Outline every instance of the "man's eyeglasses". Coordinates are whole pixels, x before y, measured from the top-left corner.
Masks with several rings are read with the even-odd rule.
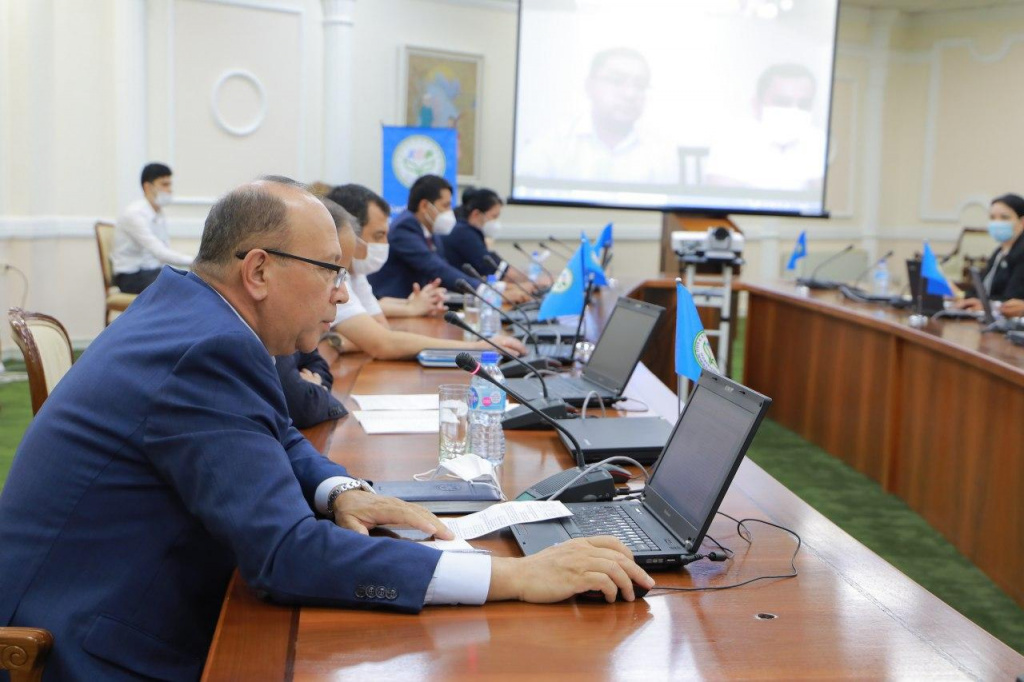
[[[316,260],[269,248],[262,248],[265,252],[276,256],[293,259],[314,265],[328,270],[336,274],[332,283],[335,289],[339,288],[348,281],[349,274],[347,269],[343,266],[331,263]],[[236,252],[235,257],[241,260],[245,258],[252,249],[248,251],[242,251]]]

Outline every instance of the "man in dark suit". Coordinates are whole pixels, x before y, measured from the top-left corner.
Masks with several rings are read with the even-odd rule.
[[[445,179],[434,175],[424,175],[415,181],[411,187],[406,211],[402,212],[391,224],[388,235],[389,251],[388,259],[381,270],[367,277],[378,297],[406,298],[413,290],[413,284],[424,286],[438,278],[444,288],[458,290],[456,282],[464,278],[475,290],[482,283],[450,265],[444,257],[443,237],[449,234],[457,222],[452,207],[452,187]]]
[[[309,354],[299,351],[294,354],[275,358],[275,366],[281,382],[286,401],[288,412],[296,428],[305,429],[329,420],[336,420],[349,414],[343,404],[331,394],[333,376],[326,360],[315,350]]]
[[[425,509],[378,495],[314,449],[291,425],[271,356],[312,350],[346,297],[346,260],[328,210],[307,191],[282,181],[261,181],[230,192],[210,209],[192,274],[167,268],[116,322],[106,329],[55,388],[25,434],[0,497],[0,625],[38,626],[52,631],[56,643],[44,677],[51,680],[196,679],[201,672],[228,579],[235,566],[255,592],[276,602],[418,611],[426,604],[511,599],[555,602],[587,589],[602,589],[610,600],[618,589],[632,598],[631,580],[648,587],[654,582],[631,561],[628,551],[610,538],[564,544],[555,550],[520,559],[444,553],[414,543],[367,536],[379,524],[407,525],[444,538],[451,533]]]

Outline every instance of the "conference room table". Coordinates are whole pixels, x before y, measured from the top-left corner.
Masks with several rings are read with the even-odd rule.
[[[744,460],[720,510],[734,517],[763,519],[798,532],[803,541],[795,560],[798,578],[764,580],[724,591],[669,592],[654,590],[643,600],[610,604],[572,599],[557,604],[493,603],[482,606],[429,606],[417,615],[340,608],[283,606],[261,601],[236,573],[228,587],[203,680],[488,679],[538,678],[587,679],[801,678],[1010,679],[1024,672],[1024,658],[960,615],[809,507],[750,460]],[[375,481],[408,479],[437,465],[437,434],[368,436],[351,416],[306,432],[311,441],[354,473]],[[736,553],[734,559],[719,564],[701,560],[677,571],[654,573],[659,585],[693,588],[723,587],[759,576],[788,574],[796,542],[787,532],[750,522],[751,544],[739,538],[734,522],[718,515],[709,534]],[[356,353],[334,361],[334,393],[356,410],[349,394],[431,393],[442,383],[468,383],[468,377],[458,369],[425,369],[412,362],[373,361]],[[510,498],[536,482],[573,464],[570,456],[552,431],[507,431],[507,455],[500,472],[502,486]],[[609,411],[609,418],[632,418],[645,408],[674,422],[678,410],[676,396],[641,363],[626,390],[625,411]],[[518,548],[507,529],[471,542],[495,556],[519,556]],[[455,338],[459,332],[434,319],[396,321],[393,326]],[[635,291],[604,291],[594,308],[589,332],[595,336],[618,294]],[[664,320],[656,334],[671,334],[671,320]]]
[[[846,300],[839,291],[806,292],[787,282],[742,284],[748,295],[744,383],[775,398],[770,416],[868,476],[908,504],[1024,607],[1024,357],[1024,348],[1013,345],[1002,333],[984,333],[979,321],[934,318],[921,330],[909,325],[910,310]]]

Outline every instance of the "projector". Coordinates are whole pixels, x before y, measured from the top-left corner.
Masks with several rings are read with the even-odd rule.
[[[726,261],[731,262],[739,259],[742,253],[744,244],[744,236],[737,232],[731,231],[725,227],[709,227],[705,233],[681,231],[671,232],[671,242],[673,251],[682,259],[687,260],[712,261]]]

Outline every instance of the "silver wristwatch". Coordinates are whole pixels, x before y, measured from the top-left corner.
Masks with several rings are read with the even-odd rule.
[[[333,516],[334,512],[334,504],[339,495],[347,491],[357,489],[361,489],[371,493],[375,493],[372,487],[365,481],[358,479],[352,479],[352,480],[341,483],[331,489],[327,499],[326,512],[326,516]]]

